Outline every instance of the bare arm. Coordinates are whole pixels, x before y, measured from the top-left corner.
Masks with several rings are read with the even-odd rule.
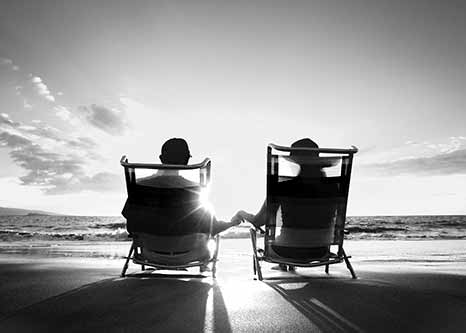
[[[231,227],[238,225],[240,223],[234,222],[228,222],[216,220],[212,227],[212,235],[215,235]]]
[[[266,203],[264,202],[259,211],[256,215],[243,211],[242,210],[237,213],[237,216],[253,224],[254,226],[259,227],[266,224]]]

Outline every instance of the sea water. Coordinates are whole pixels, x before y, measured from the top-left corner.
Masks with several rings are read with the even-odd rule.
[[[82,241],[93,242],[130,240],[126,231],[126,223],[124,217],[112,216],[61,216],[39,215],[29,215],[25,216],[0,216],[0,242],[58,241]],[[443,216],[355,216],[347,218],[346,228],[349,233],[344,238],[354,240],[409,240],[466,239],[466,215],[449,215]],[[250,225],[246,223],[238,227],[232,228],[222,233],[223,238],[248,238]]]

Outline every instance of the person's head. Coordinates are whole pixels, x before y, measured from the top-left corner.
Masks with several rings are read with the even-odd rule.
[[[294,142],[291,146],[293,148],[319,148],[319,146],[312,140],[308,138],[304,138]],[[301,157],[316,157],[318,156],[318,152],[312,151],[291,151],[290,153],[290,157],[292,158],[296,158],[297,161]]]
[[[159,157],[163,164],[172,164],[187,165],[190,157],[191,157],[188,145],[184,139],[180,138],[171,138],[162,145],[161,154]]]
[[[316,151],[291,151],[287,159],[294,163],[298,164],[300,167],[299,175],[310,175],[323,172],[321,170],[322,165],[319,164],[319,153]],[[312,140],[308,138],[304,138],[295,142],[290,146],[293,148],[319,148],[319,146]]]

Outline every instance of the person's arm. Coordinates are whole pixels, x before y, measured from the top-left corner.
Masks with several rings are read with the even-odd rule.
[[[266,221],[266,203],[264,202],[259,211],[256,215],[240,210],[235,216],[238,216],[254,225],[255,227],[259,227],[265,225]]]
[[[230,222],[227,222],[218,220],[214,217],[211,218],[213,218],[212,225],[212,230],[211,234],[214,235],[226,230],[231,227],[238,225],[242,222],[240,221],[242,220],[233,218]]]

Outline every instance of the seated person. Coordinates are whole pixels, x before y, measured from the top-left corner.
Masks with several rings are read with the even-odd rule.
[[[270,208],[272,214],[279,214],[278,219],[282,224],[281,234],[277,236],[272,248],[279,256],[300,261],[305,261],[312,258],[319,258],[328,254],[329,246],[315,247],[298,247],[286,244],[306,243],[306,237],[321,237],[325,239],[331,237],[333,232],[330,226],[336,212],[336,205],[332,203],[315,205],[297,204],[294,198],[299,197],[307,198],[317,195],[321,197],[336,195],[339,186],[335,184],[321,184],[309,180],[327,176],[321,168],[331,166],[330,162],[318,159],[318,153],[312,152],[306,152],[292,151],[287,159],[299,165],[300,169],[299,174],[290,180],[279,182],[274,190],[283,193],[281,201]],[[240,210],[235,216],[247,221],[258,227],[266,224],[266,202],[256,215]],[[291,147],[318,148],[318,144],[307,138],[294,142]],[[280,264],[277,268],[287,270],[286,265]],[[290,265],[290,271],[295,269]],[[313,225],[308,225],[311,220]]]
[[[175,236],[196,233],[203,233],[215,235],[231,227],[241,223],[241,219],[234,217],[231,222],[219,221],[204,207],[200,203],[200,185],[181,176],[177,170],[159,170],[153,175],[137,180],[127,201],[122,212],[123,216],[127,219],[127,228],[129,233],[136,232],[145,232],[160,235]],[[180,138],[173,138],[163,143],[160,159],[163,164],[187,165],[191,156],[186,141]],[[154,192],[153,187],[159,189]]]

